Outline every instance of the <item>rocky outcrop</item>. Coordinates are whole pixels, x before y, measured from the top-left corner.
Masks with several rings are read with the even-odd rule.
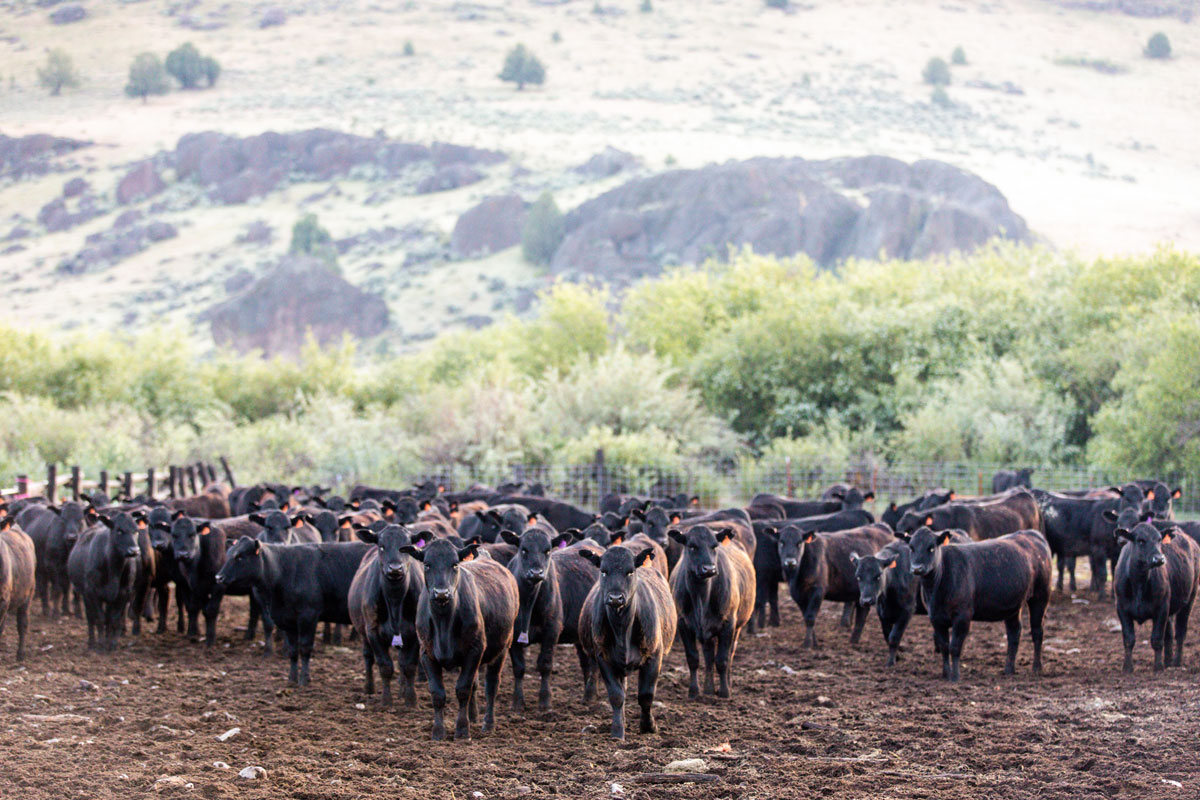
[[[589,178],[597,179],[609,177],[623,171],[627,171],[640,165],[640,160],[633,154],[608,146],[604,150],[593,156],[585,162],[574,167],[573,172]]]
[[[514,246],[520,242],[526,214],[526,204],[518,195],[505,195],[486,198],[458,218],[451,237],[451,253],[458,258],[471,258],[489,254]]]
[[[189,134],[181,137],[172,156],[179,179],[195,181],[206,187],[211,198],[223,204],[237,204],[269,193],[293,176],[301,180],[326,181],[354,172],[368,178],[392,179],[411,166],[424,163],[434,170],[425,180],[452,188],[481,178],[471,165],[488,165],[507,158],[498,152],[438,143],[428,147],[391,140],[383,136],[363,137],[327,129],[313,129],[284,134],[273,132],[242,138],[211,132]]]
[[[111,229],[89,235],[85,240],[85,247],[69,258],[63,260],[58,266],[58,271],[65,274],[76,275],[103,269],[144,250],[152,244],[176,237],[179,233],[175,226],[167,222],[155,220],[139,225],[140,212],[128,211],[118,217]]]
[[[123,205],[138,201],[156,195],[165,189],[165,184],[156,170],[152,161],[147,160],[139,163],[126,174],[118,184],[116,191],[117,202]]]
[[[1185,22],[1191,22],[1200,12],[1200,1],[1196,0],[1049,0],[1056,5],[1092,12],[1113,12],[1143,18],[1176,17]]]
[[[88,16],[86,9],[79,5],[70,5],[60,7],[50,14],[50,19],[52,23],[59,25],[67,24],[83,20]]]
[[[418,194],[425,194],[452,190],[478,182],[483,178],[482,174],[467,164],[455,163],[438,168],[434,173],[419,182],[416,189]]]
[[[91,145],[91,142],[53,136],[46,134],[33,134],[21,137],[10,137],[0,133],[0,178],[18,178],[28,175],[39,175],[51,171],[52,161],[58,157]]]
[[[306,257],[289,257],[237,296],[210,308],[204,315],[210,322],[213,338],[219,345],[232,347],[241,352],[260,350],[268,357],[276,355],[297,355],[309,332],[322,344],[337,343],[345,333],[362,338],[378,335],[388,327],[388,312],[386,304],[379,296],[365,292],[332,272],[320,260]]]
[[[596,276],[619,285],[660,272],[664,266],[725,257],[730,248],[750,247],[760,253],[787,256],[803,253],[825,267],[848,258],[900,257],[916,258],[974,248],[996,236],[1026,242],[1030,234],[1023,219],[1011,211],[1002,193],[979,177],[943,162],[925,160],[910,164],[886,157],[870,156],[817,161],[794,158],[760,158],[690,170],[678,170],[629,182],[586,203],[566,216],[566,236],[552,259],[552,271],[572,277]]]

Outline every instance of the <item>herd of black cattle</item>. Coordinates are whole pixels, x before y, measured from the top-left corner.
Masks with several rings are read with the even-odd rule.
[[[29,612],[36,596],[47,616],[86,614],[89,649],[114,651],[128,619],[136,636],[144,617],[166,631],[170,586],[174,583],[178,629],[198,641],[201,612],[209,647],[224,595],[250,596],[246,639],[254,639],[260,618],[269,655],[275,629],[282,632],[290,659],[290,681],[305,686],[319,622],[327,640],[339,641],[345,623],[361,641],[367,693],[373,693],[377,668],[387,707],[398,661],[404,703],[414,707],[418,666],[426,677],[434,711],[433,737],[444,739],[445,671],[458,669],[456,738],[469,738],[479,669],[484,670],[484,731],[493,728],[497,685],[506,656],[513,662],[513,708],[523,710],[527,646],[538,644],[539,708],[550,708],[550,678],[556,644],[575,644],[587,703],[594,699],[598,669],[612,708],[612,737],[623,738],[626,674],[637,670],[641,732],[655,731],[652,708],[659,671],[678,634],[690,669],[690,696],[697,697],[702,653],[706,693],[729,697],[731,665],[742,630],[779,625],[779,585],[784,582],[804,617],[806,646],[817,647],[814,623],[822,601],[845,603],[841,622],[858,642],[870,607],[876,607],[892,666],[912,615],[928,615],[944,678],[958,681],[961,652],[973,620],[1006,622],[1008,646],[1004,673],[1013,673],[1024,606],[1028,606],[1036,672],[1040,672],[1044,616],[1052,587],[1051,555],[1057,557],[1060,593],[1066,571],[1075,590],[1075,558],[1091,557],[1092,589],[1103,598],[1110,564],[1127,670],[1131,671],[1136,624],[1151,620],[1155,670],[1179,664],[1200,572],[1200,523],[1173,521],[1172,502],[1180,493],[1157,481],[1059,493],[1029,488],[1029,473],[998,473],[992,496],[959,498],[950,490],[934,490],[901,505],[891,502],[878,520],[861,506],[874,495],[840,483],[814,501],[759,494],[745,507],[702,512],[698,498],[608,495],[596,515],[519,484],[452,492],[432,481],[402,491],[358,486],[344,499],[318,487],[306,489],[268,484],[232,489],[215,483],[196,496],[160,501],[142,496],[117,505],[104,496],[54,505],[35,497],[0,502],[0,634],[8,615],[14,615],[23,659]]]

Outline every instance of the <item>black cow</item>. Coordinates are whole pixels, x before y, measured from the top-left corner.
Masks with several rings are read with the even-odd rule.
[[[6,515],[0,518],[0,635],[2,635],[9,613],[13,615],[17,629],[18,641],[16,656],[17,662],[24,661],[29,614],[36,588],[36,556],[33,541],[15,523],[14,517]]]
[[[1146,505],[1156,519],[1167,520],[1174,519],[1172,501],[1182,496],[1182,489],[1177,487],[1173,490],[1168,489],[1166,484],[1157,480],[1140,480],[1132,482],[1144,491]]]
[[[1142,496],[1137,487],[1130,485],[1128,497],[1119,488],[1115,489],[1118,497],[1111,499],[1079,497],[1036,489],[1032,490],[1041,512],[1047,542],[1056,558],[1058,571],[1057,588],[1060,593],[1064,588],[1064,572],[1070,573],[1070,591],[1076,591],[1076,559],[1080,556],[1088,556],[1092,551],[1091,535],[1097,516],[1109,510],[1119,510],[1128,506],[1140,507]]]
[[[676,634],[677,615],[669,585],[659,572],[647,566],[654,552],[649,547],[638,553],[623,547],[612,547],[601,556],[588,552],[583,555],[600,569],[600,578],[593,586],[585,600],[579,623],[581,643],[597,664],[605,683],[612,712],[611,737],[620,740],[624,739],[625,678],[629,671],[638,670],[638,700],[640,708],[640,730],[643,734],[656,732],[652,709],[657,681],[663,662],[671,648]]]
[[[767,535],[775,540],[789,592],[804,616],[806,631],[803,646],[816,648],[819,644],[815,632],[815,621],[823,600],[854,604],[854,626],[850,637],[851,643],[858,643],[866,618],[866,608],[857,604],[860,594],[850,558],[851,553],[875,552],[893,540],[893,533],[886,525],[875,523],[848,530],[822,533],[803,529],[794,523],[786,525],[776,533]]]
[[[956,496],[956,491],[948,489],[935,489],[926,492],[910,501],[899,505],[892,501],[880,516],[880,520],[896,530],[904,514],[910,510],[924,510],[953,501]]]
[[[896,529],[898,533],[912,533],[920,527],[928,527],[935,531],[946,530],[964,530],[975,540],[991,539],[1020,530],[1043,530],[1044,526],[1037,501],[1029,489],[1019,488],[998,497],[973,501],[959,500],[924,510],[911,509],[903,515]]]
[[[1118,525],[1116,535],[1125,543],[1121,550],[1114,575],[1117,613],[1121,624],[1124,648],[1124,673],[1133,672],[1132,652],[1136,641],[1136,624],[1152,620],[1151,645],[1154,651],[1154,670],[1158,671],[1164,668],[1164,646],[1166,666],[1180,666],[1190,613],[1195,599],[1200,572],[1200,546],[1176,528],[1161,531],[1150,522],[1141,522],[1131,529]]]
[[[68,558],[68,572],[73,588],[83,599],[88,627],[88,649],[115,650],[122,630],[124,616],[135,593],[142,566],[139,540],[142,532],[130,514],[122,512],[113,517],[102,514],[99,518],[101,525],[89,530],[78,542]]]
[[[690,671],[689,697],[696,698],[701,693],[698,681],[699,651],[703,650],[706,670],[705,693],[714,694],[714,665],[719,678],[718,697],[729,697],[729,671],[743,627],[749,622],[754,609],[756,588],[753,562],[736,541],[735,531],[729,528],[712,529],[702,524],[688,528],[686,533],[673,529],[668,534],[682,546],[684,552],[670,580],[678,617],[678,629]]]
[[[1001,470],[995,473],[992,482],[992,494],[998,494],[1019,486],[1032,489],[1031,477],[1036,468],[1021,468],[1016,470]]]
[[[322,541],[321,534],[300,515],[291,517],[279,510],[271,510],[264,513],[250,513],[248,520],[263,527],[257,538],[264,543],[273,544],[286,544],[317,543]]]
[[[779,585],[784,579],[778,548],[763,540],[776,530],[776,522],[764,521],[754,521],[754,532],[761,546],[756,547],[754,558],[754,565],[756,580],[755,605],[755,613],[751,621],[751,632],[763,629],[768,625],[767,614],[768,605],[770,609],[769,625],[778,628],[780,624],[778,591]]]
[[[166,506],[157,506],[146,512],[134,512],[135,521],[144,520],[148,526],[147,531],[153,563],[153,579],[151,586],[156,592],[158,615],[156,633],[166,633],[171,585],[174,583],[177,615],[177,631],[183,634],[188,587],[182,576],[172,551],[172,544],[169,532],[173,515]],[[175,515],[183,515],[183,511],[176,511]]]
[[[415,623],[419,601],[425,585],[423,570],[418,562],[400,549],[408,545],[423,547],[427,540],[412,541],[407,528],[390,523],[377,532],[362,526],[355,529],[358,538],[374,546],[362,560],[350,586],[348,601],[350,617],[361,638],[365,677],[364,693],[374,694],[374,667],[378,669],[383,686],[381,702],[384,708],[392,705],[391,682],[396,670],[390,650],[397,647],[402,679],[400,689],[408,708],[416,705],[415,681],[420,652]]]
[[[902,538],[890,543],[877,553],[859,558],[857,553],[850,554],[860,592],[859,604],[867,607],[874,606],[881,623],[883,636],[889,647],[889,654],[885,667],[895,666],[904,633],[914,614],[928,614],[919,592],[919,582],[911,571],[911,550],[906,539]],[[970,537],[963,531],[948,531],[950,543],[962,543],[971,541]]]
[[[525,707],[523,688],[525,669],[525,648],[536,643],[541,646],[537,666],[541,681],[538,698],[540,711],[549,710],[551,698],[550,678],[553,668],[554,649],[557,644],[575,644],[585,682],[584,699],[588,703],[593,699],[595,670],[590,657],[579,643],[578,624],[583,602],[598,577],[598,569],[581,554],[588,551],[598,555],[604,551],[590,541],[572,546],[573,536],[570,532],[552,535],[543,528],[533,525],[518,537],[510,531],[501,532],[505,541],[517,547],[517,552],[507,566],[516,579],[519,595],[519,608],[514,628],[515,638],[510,651],[513,667],[514,685],[512,706],[514,711],[523,712]]]
[[[524,507],[532,514],[542,516],[558,531],[564,531],[570,528],[585,528],[595,520],[596,516],[571,504],[533,495],[506,495],[495,500],[491,505],[516,504]]]
[[[216,584],[230,587],[249,586],[257,593],[275,625],[283,631],[290,658],[289,681],[302,687],[309,682],[309,666],[318,622],[351,624],[347,602],[350,585],[362,559],[371,546],[362,542],[282,545],[266,543],[256,539],[244,538],[238,540],[228,551],[225,563],[216,575]]]
[[[1034,650],[1033,671],[1040,675],[1043,634],[1043,618],[1049,598],[1052,569],[1049,545],[1041,533],[1034,530],[1020,531],[984,541],[949,545],[949,531],[933,531],[924,526],[913,533],[909,542],[912,552],[912,572],[921,578],[922,592],[934,631],[935,648],[943,657],[943,677],[951,681],[959,681],[961,653],[972,621],[1005,621],[1008,645],[1004,674],[1013,674],[1020,635],[1022,606],[1028,604]]]
[[[1093,515],[1088,535],[1089,539],[1089,557],[1092,575],[1091,588],[1099,599],[1105,597],[1110,566],[1114,574],[1122,543],[1116,535],[1116,516],[1129,509],[1140,511],[1145,507],[1145,496],[1141,488],[1134,482],[1119,487],[1119,498],[1101,501],[1098,512]]]
[[[448,540],[438,538],[422,550],[410,545],[402,548],[403,552],[423,562],[426,586],[417,607],[416,629],[421,645],[421,661],[427,675],[434,711],[433,740],[445,739],[444,714],[447,698],[443,677],[444,669],[460,669],[455,689],[459,707],[455,730],[455,740],[470,739],[469,707],[473,709],[474,691],[479,667],[485,666],[485,690],[486,706],[483,728],[485,732],[493,729],[495,697],[504,660],[513,640],[513,630],[520,603],[516,581],[508,570],[491,559],[475,557],[477,545],[458,548]]]
[[[529,508],[516,504],[504,504],[479,511],[463,517],[458,526],[458,532],[466,541],[477,536],[484,542],[490,544],[500,541],[501,530],[523,531],[531,514]]]
[[[788,518],[810,517],[818,515],[834,513],[843,509],[845,505],[841,499],[819,500],[797,500],[767,493],[761,493],[754,496],[750,503],[750,507],[762,505],[775,506],[782,509],[784,514]]]
[[[59,506],[32,506],[19,515],[17,521],[34,542],[37,558],[37,593],[41,601],[43,615],[57,618],[62,614],[70,614],[69,603],[70,580],[67,573],[67,563],[69,555],[87,526],[96,520],[85,520],[85,508],[83,504],[68,501]]]

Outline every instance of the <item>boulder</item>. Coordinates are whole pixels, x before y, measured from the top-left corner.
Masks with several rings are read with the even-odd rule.
[[[981,178],[944,162],[920,161],[910,164],[892,158],[871,156],[817,161],[794,158],[759,158],[688,170],[677,170],[628,182],[583,204],[565,217],[566,234],[551,263],[552,272],[572,278],[598,276],[619,286],[659,273],[667,265],[726,258],[730,249],[749,246],[756,252],[784,257],[804,253],[821,266],[831,267],[848,258],[918,258],[974,248],[995,237],[1027,242],[1031,236],[1023,219],[1011,211],[1002,193]]]
[[[496,252],[520,243],[526,214],[526,203],[518,195],[506,195],[486,198],[477,205],[465,212],[458,218],[451,237],[451,253],[459,258],[471,258]]]
[[[84,19],[89,15],[83,6],[77,5],[69,5],[58,8],[50,14],[50,19],[52,23],[59,25],[73,23]]]
[[[243,231],[236,239],[236,243],[241,244],[268,244],[273,240],[274,236],[273,230],[271,226],[263,220],[255,220],[247,225]]]
[[[132,168],[119,182],[116,191],[117,203],[124,205],[151,197],[159,193],[165,189],[165,184],[150,160],[141,162]]]
[[[62,194],[63,198],[72,198],[81,195],[90,189],[90,185],[88,181],[81,177],[75,177],[66,182],[63,187]]]
[[[482,180],[483,176],[473,168],[463,163],[455,163],[438,169],[431,175],[421,180],[418,184],[416,190],[418,194],[425,194],[451,190],[472,184]]]
[[[50,171],[53,159],[84,147],[90,146],[92,142],[52,136],[47,134],[32,134],[21,137],[10,137],[0,133],[0,178],[14,177],[19,178],[28,174],[33,175],[43,174]]]
[[[320,344],[336,343],[346,333],[362,338],[376,335],[387,329],[389,318],[387,306],[381,297],[363,291],[334,273],[320,260],[309,257],[287,257],[276,267],[237,296],[210,308],[204,315],[209,321],[214,339],[219,345],[232,347],[241,352],[260,350],[267,356],[282,355],[297,356],[310,330]]]
[[[573,172],[594,179],[609,177],[623,171],[637,167],[642,162],[635,156],[627,152],[608,146],[603,151],[593,156],[585,162],[574,167]]]
[[[273,6],[266,9],[259,18],[258,25],[259,28],[265,28],[283,25],[287,20],[287,15],[283,8],[277,6]]]

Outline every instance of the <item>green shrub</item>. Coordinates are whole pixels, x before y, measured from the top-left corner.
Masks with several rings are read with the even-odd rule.
[[[522,253],[527,262],[540,266],[548,266],[565,235],[564,219],[550,192],[545,192],[531,207],[527,215],[522,234]]]
[[[521,44],[518,44],[507,53],[502,72],[498,76],[501,81],[517,83],[518,90],[522,90],[526,84],[541,85],[545,78],[545,68],[541,61]]]
[[[411,57],[415,55],[415,47],[411,40],[406,40],[403,46],[403,55],[407,57]]]
[[[561,43],[562,39],[561,33],[557,30],[552,33],[551,37],[552,43]]]
[[[1171,57],[1171,47],[1170,42],[1166,34],[1161,32],[1157,32],[1150,37],[1144,49],[1144,55],[1149,58],[1156,59],[1166,59]]]
[[[308,213],[301,217],[293,226],[291,240],[288,253],[309,255],[320,259],[337,272],[337,253],[330,233],[320,225],[316,214]]]
[[[787,8],[789,4],[789,0],[766,0],[766,5],[771,8],[783,9]]]
[[[962,46],[956,46],[952,53],[950,61],[952,65],[959,66],[967,64],[967,59],[965,53],[965,51]]]
[[[944,108],[950,108],[953,104],[946,90],[941,86],[935,86],[931,93],[931,103],[936,106]]]
[[[130,68],[128,82],[124,88],[125,94],[130,97],[140,97],[145,103],[149,95],[163,95],[169,91],[168,77],[161,60],[154,53],[143,53],[136,56]]]
[[[642,13],[653,13],[653,7],[652,0],[642,0],[639,7],[639,11]]]
[[[80,83],[80,76],[73,64],[71,57],[62,49],[56,48],[48,52],[45,64],[37,69],[39,83],[42,87],[49,90],[52,96],[58,96],[63,88],[77,88]]]
[[[1065,56],[1054,58],[1054,64],[1061,66],[1080,67],[1094,70],[1102,74],[1115,75],[1129,72],[1129,67],[1106,59],[1083,56]]]
[[[939,57],[932,57],[927,63],[922,73],[922,79],[927,84],[940,87],[949,85],[951,81],[950,69],[945,60]]]
[[[165,63],[166,71],[179,82],[183,89],[196,89],[202,80],[206,80],[208,87],[214,85],[220,73],[220,65],[211,57],[202,56],[198,49],[190,42],[182,45],[169,53]]]

